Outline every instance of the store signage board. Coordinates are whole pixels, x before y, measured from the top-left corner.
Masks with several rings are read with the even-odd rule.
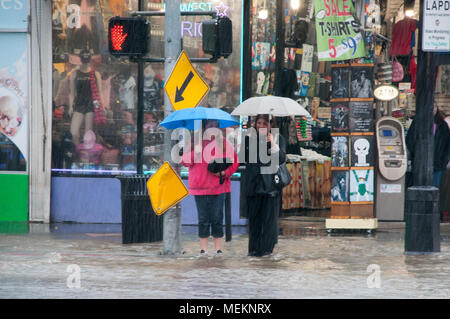
[[[374,90],[374,94],[375,98],[381,101],[389,101],[393,100],[398,97],[399,93],[399,91],[396,87],[389,85],[380,85]]]
[[[439,52],[450,52],[450,0],[425,0],[423,7],[423,25],[422,48],[423,51]]]
[[[318,52],[318,61],[335,61],[353,59],[366,56],[366,51],[363,37],[360,31],[360,24],[354,19],[354,8],[351,0],[332,1],[328,0],[314,0],[315,16],[316,29]]]
[[[182,51],[164,87],[164,89],[174,109],[177,110],[196,107],[206,95],[209,92],[210,88],[207,83],[203,80],[193,66],[186,53]]]
[[[0,31],[28,32],[28,0],[5,0],[0,2]]]

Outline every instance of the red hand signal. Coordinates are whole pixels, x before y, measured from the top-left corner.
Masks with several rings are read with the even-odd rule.
[[[111,40],[113,48],[113,50],[117,51],[121,51],[122,49],[122,45],[126,38],[128,34],[127,33],[123,34],[123,26],[118,24],[117,24],[112,28],[111,29]]]

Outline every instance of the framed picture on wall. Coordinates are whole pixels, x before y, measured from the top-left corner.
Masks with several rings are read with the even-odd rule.
[[[348,140],[348,136],[332,136],[332,151],[331,149],[332,165],[334,167],[348,167],[349,165],[349,159]]]
[[[375,143],[373,135],[351,135],[351,167],[370,167],[374,166],[374,151]]]
[[[351,89],[351,96],[349,97],[356,98],[372,98],[374,89],[373,84],[373,66],[351,66],[351,81],[350,85]]]
[[[349,101],[349,128],[350,132],[373,132],[374,128],[373,101],[371,100],[366,101],[361,100],[357,101]]]
[[[348,132],[349,128],[349,105],[348,107],[349,102],[331,102],[331,126],[332,132]]]
[[[331,73],[332,71],[332,90],[331,97],[332,99],[349,98],[350,96],[349,88],[350,74],[350,67],[333,67]]]

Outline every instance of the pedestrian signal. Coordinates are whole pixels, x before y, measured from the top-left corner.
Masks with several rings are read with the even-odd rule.
[[[211,54],[214,58],[218,58],[222,57],[227,58],[232,52],[232,22],[228,17],[224,16],[220,16],[209,20],[203,21],[202,26],[202,44],[204,53]]]
[[[142,56],[147,54],[147,48],[149,40],[150,23],[144,18],[140,17],[129,17],[125,18],[116,16],[110,19],[108,31],[109,49],[110,54],[116,56]]]

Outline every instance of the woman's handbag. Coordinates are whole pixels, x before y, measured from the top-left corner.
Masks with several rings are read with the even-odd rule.
[[[106,124],[107,120],[105,114],[105,112],[101,103],[100,95],[98,89],[96,82],[94,70],[91,70],[90,75],[90,83],[93,101],[94,109],[94,123],[98,126],[102,126]]]
[[[289,185],[291,181],[291,176],[287,168],[286,163],[284,163],[280,165],[277,172],[274,177],[274,182],[279,185],[279,189],[281,190],[285,187]],[[278,179],[278,183],[277,181]]]
[[[227,158],[222,158],[224,159],[220,159],[220,162],[218,159],[214,159],[213,161],[209,163],[207,169],[212,173],[218,173],[224,171],[229,167],[232,165],[232,160],[231,160]],[[220,176],[220,184],[224,184],[224,180],[223,176]]]
[[[268,194],[274,196],[281,192],[283,188],[289,185],[291,181],[291,176],[289,172],[285,163],[279,165],[277,172],[273,174],[261,174],[263,183],[264,194]]]
[[[398,61],[396,57],[393,56],[391,61],[392,63],[392,82],[398,82],[402,80],[404,76],[404,72],[403,67]],[[394,60],[395,57],[395,62]]]

